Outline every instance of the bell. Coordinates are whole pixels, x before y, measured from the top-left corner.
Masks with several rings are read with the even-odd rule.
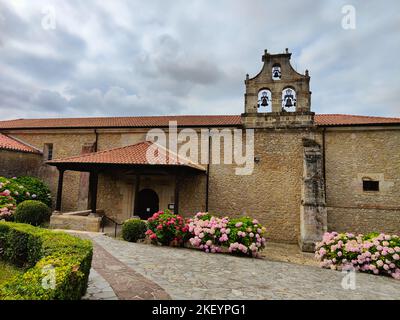
[[[268,106],[268,98],[267,96],[263,96],[261,99],[261,106],[265,107]]]
[[[292,99],[291,98],[287,98],[286,100],[285,107],[288,108],[293,107]]]
[[[285,103],[284,107],[286,108],[289,108],[295,106],[295,100],[291,89],[287,89],[284,98]]]
[[[275,78],[281,78],[280,74],[278,70],[275,70],[273,76]]]

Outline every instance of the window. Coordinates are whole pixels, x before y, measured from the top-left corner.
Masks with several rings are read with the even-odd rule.
[[[367,180],[363,180],[363,191],[379,191],[379,181]]]
[[[44,159],[45,161],[54,159],[53,158],[53,144],[51,143],[46,143],[44,146],[43,153]]]

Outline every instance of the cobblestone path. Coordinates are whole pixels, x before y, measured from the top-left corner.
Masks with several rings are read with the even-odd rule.
[[[322,269],[317,267],[259,259],[242,258],[221,254],[208,254],[195,250],[153,246],[144,244],[130,243],[113,239],[99,234],[89,235],[95,246],[95,252],[93,262],[93,268],[110,285],[118,299],[264,299],[400,299],[400,282],[390,278],[359,273],[355,274],[356,290],[344,290],[341,283],[345,275],[337,271]],[[95,293],[91,299],[97,298]]]

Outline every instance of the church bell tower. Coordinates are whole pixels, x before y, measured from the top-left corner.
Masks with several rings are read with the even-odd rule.
[[[266,49],[262,59],[264,64],[262,69],[255,77],[251,78],[247,74],[245,82],[246,89],[245,98],[245,113],[242,114],[242,121],[244,126],[248,128],[277,128],[300,127],[311,127],[314,123],[314,114],[311,110],[310,76],[307,69],[304,75],[296,72],[290,63],[291,55],[286,48],[285,53],[273,54],[269,54]]]

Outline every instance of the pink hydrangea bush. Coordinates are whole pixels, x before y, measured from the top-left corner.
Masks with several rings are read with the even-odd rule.
[[[252,219],[248,217],[239,218],[231,219],[227,226],[231,229],[230,237],[230,241],[229,252],[237,253],[241,254],[248,255],[255,257],[259,256],[259,251],[263,250],[265,246],[266,240],[264,237],[265,229],[256,219]]]
[[[13,219],[14,212],[16,207],[16,202],[14,198],[10,196],[10,192],[8,190],[4,190],[6,191],[0,192],[0,220],[12,221]]]
[[[182,246],[187,239],[188,232],[188,228],[185,220],[182,216],[173,214],[168,210],[160,211],[156,213],[150,218],[148,220],[147,225],[148,229],[146,232],[146,236],[155,244],[159,244],[173,246]]]
[[[391,276],[396,279],[400,279],[400,237],[396,235],[389,235],[373,233],[365,236],[361,234],[356,236],[350,233],[340,234],[336,232],[331,232],[324,235],[322,241],[316,244],[316,248],[315,257],[319,260],[322,267],[340,270],[353,268],[362,272],[366,272],[376,274],[382,274]]]
[[[266,240],[263,235],[266,229],[262,227],[257,220],[246,217],[235,219],[230,219],[226,217],[221,218],[212,216],[207,213],[199,212],[194,218],[189,221],[188,228],[191,237],[189,241],[191,245],[207,252],[216,253],[223,251],[224,247],[229,252],[237,254],[253,256],[254,257],[258,256],[260,251],[264,248]]]

